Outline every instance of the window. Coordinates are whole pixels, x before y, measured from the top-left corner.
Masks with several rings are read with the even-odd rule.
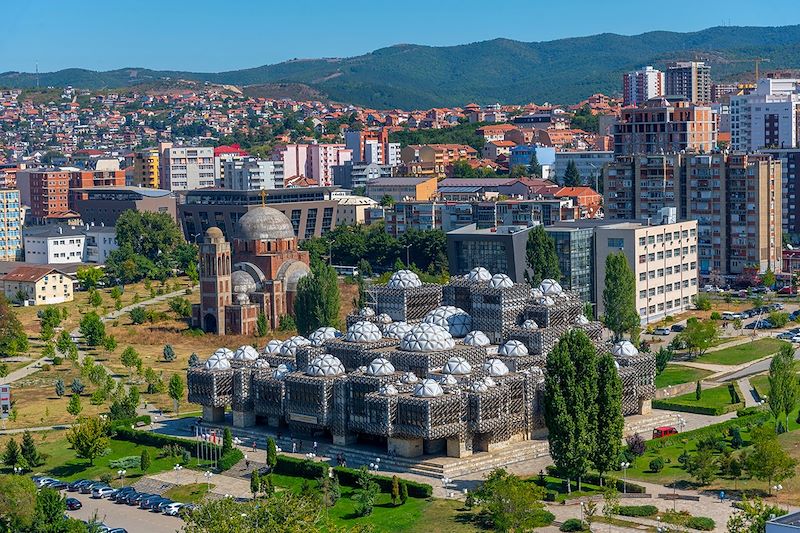
[[[643,272],[642,271],[639,275],[639,281],[645,281],[647,276],[647,273]]]
[[[656,294],[656,290],[655,288],[651,288],[649,289],[648,290],[648,296],[654,296]]]
[[[655,259],[655,253],[649,253],[648,256],[648,261],[654,261]]]
[[[683,230],[681,233],[681,237],[684,238],[688,238],[688,230]]]
[[[662,243],[664,239],[664,235],[662,234],[660,234],[656,236],[656,242],[658,243]]]
[[[664,258],[664,252],[660,251],[658,252],[657,253],[657,259],[659,260],[663,260]]]
[[[657,274],[658,277],[663,277],[664,275],[664,269],[658,269]]]
[[[655,242],[655,237],[653,236],[648,236],[647,240],[648,244],[654,244]]]
[[[639,244],[640,246],[644,246],[646,242],[646,241],[645,237],[640,237],[639,240]]]
[[[624,248],[624,239],[622,238],[608,238],[608,247],[611,248]]]
[[[642,299],[646,298],[647,295],[646,290],[641,290],[639,293],[639,298]]]
[[[639,256],[639,263],[645,263],[646,261],[646,255],[643,254]]]
[[[649,279],[655,279],[655,272],[656,271],[652,270],[648,272],[648,275]]]
[[[664,236],[665,241],[667,242],[671,242],[672,240],[672,234],[670,233],[666,233]]]
[[[665,253],[666,258],[671,258],[673,254],[672,249],[667,249]]]

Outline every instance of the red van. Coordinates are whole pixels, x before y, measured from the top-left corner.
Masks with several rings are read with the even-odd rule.
[[[677,434],[678,432],[676,428],[671,426],[663,426],[653,429],[653,438],[655,439]]]

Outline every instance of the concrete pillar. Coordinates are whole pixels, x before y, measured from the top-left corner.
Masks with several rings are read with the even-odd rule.
[[[467,450],[465,443],[457,437],[447,439],[447,456],[450,457],[462,458],[472,456],[472,450]]]
[[[213,423],[217,423],[224,422],[224,418],[225,410],[224,406],[219,407],[207,406],[203,406],[202,417],[205,422]]]
[[[353,433],[346,433],[344,434],[332,434],[332,440],[334,445],[339,445],[348,446],[357,443],[357,435]]]
[[[254,411],[232,411],[233,419],[233,426],[239,428],[251,427],[255,425],[256,417]]]
[[[423,453],[423,439],[419,438],[415,439],[408,439],[393,437],[389,437],[387,440],[387,451],[401,457],[420,457]]]
[[[639,405],[639,410],[638,414],[643,415],[647,415],[651,413],[652,409],[652,399],[641,399]]]

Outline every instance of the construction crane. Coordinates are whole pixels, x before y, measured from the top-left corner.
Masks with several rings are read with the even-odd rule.
[[[758,58],[738,59],[727,59],[726,62],[731,63],[745,63],[754,62],[755,66],[755,83],[758,84],[760,63],[763,62],[768,62],[772,61],[768,58],[756,57]]]

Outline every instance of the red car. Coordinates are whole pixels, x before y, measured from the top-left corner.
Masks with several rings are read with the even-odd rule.
[[[786,286],[778,290],[778,294],[785,295],[793,295],[797,294],[797,291],[795,287],[790,286]]]
[[[653,429],[653,438],[655,439],[677,434],[678,432],[676,428],[671,426],[663,426]]]

